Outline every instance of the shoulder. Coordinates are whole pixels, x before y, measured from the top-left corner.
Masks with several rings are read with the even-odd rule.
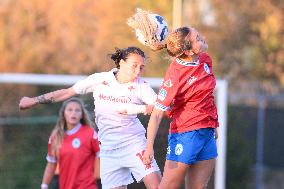
[[[93,132],[94,130],[94,128],[88,125],[82,125],[81,129],[87,132]]]
[[[56,137],[56,132],[54,129],[51,133],[51,135],[50,135],[48,143],[50,144],[53,143]]]
[[[212,60],[210,56],[207,52],[202,52],[199,57],[200,64],[201,63],[207,63],[211,68],[212,64]]]
[[[167,74],[165,75],[169,75],[173,77],[178,77],[179,75],[180,70],[185,67],[186,66],[184,66],[178,62],[178,59],[174,59],[174,61],[173,59],[167,70]]]
[[[88,125],[82,125],[81,129],[82,129],[83,132],[87,135],[92,138],[94,138],[95,135],[97,139],[97,134],[96,130],[92,127]]]
[[[112,76],[114,72],[113,71],[112,69],[111,71],[103,72],[95,73],[89,76],[89,77],[98,78],[107,78],[111,76],[111,74]]]

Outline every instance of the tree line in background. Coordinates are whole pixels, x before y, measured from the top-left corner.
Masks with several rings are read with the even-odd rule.
[[[0,72],[21,72],[71,74],[89,74],[93,72],[106,70],[113,66],[107,56],[116,47],[138,46],[145,50],[150,58],[150,63],[146,72],[147,76],[162,76],[168,62],[165,51],[155,53],[138,43],[132,30],[127,26],[126,21],[135,11],[137,7],[157,13],[165,17],[170,26],[172,25],[172,0],[137,0],[133,1],[123,0],[107,0],[103,1],[93,0],[59,0],[55,1],[45,0],[31,0],[27,1],[13,0],[0,0]],[[251,0],[228,1],[224,0],[183,0],[183,25],[195,26],[206,38],[209,44],[209,50],[215,62],[215,73],[232,81],[257,80],[267,82],[275,82],[284,85],[284,3],[280,0],[265,0],[259,1]]]
[[[55,0],[31,0],[27,1],[15,0],[0,0],[0,72],[50,73],[55,74],[89,74],[99,71],[105,71],[114,66],[106,55],[114,51],[115,47],[137,46],[143,49],[149,57],[146,69],[146,76],[153,77],[162,77],[169,62],[165,51],[153,52],[148,48],[142,45],[136,40],[134,32],[127,26],[126,21],[135,11],[139,7],[162,15],[172,27],[172,0]],[[206,39],[209,45],[209,52],[213,58],[215,74],[220,77],[228,79],[231,87],[239,83],[245,84],[249,81],[257,81],[263,84],[277,83],[284,86],[284,0],[240,0],[236,1],[216,0],[183,0],[183,25],[196,27]],[[0,126],[0,154],[6,154],[0,157],[0,165],[1,169],[0,174],[2,187],[6,188],[4,182],[9,186],[16,185],[12,188],[32,188],[40,183],[46,149],[46,141],[52,127],[20,125],[13,127]],[[242,107],[228,106],[228,136],[227,185],[229,189],[240,188],[249,188],[248,183],[253,181],[254,149],[256,109],[237,104]],[[31,87],[26,85],[16,85],[2,84],[0,97],[1,101],[0,117],[21,117],[37,115],[53,115],[58,109],[59,104],[52,105],[48,108],[41,106],[34,111],[18,112],[18,101],[22,95],[31,96],[53,90],[50,86]],[[281,126],[281,114],[278,119],[273,116],[271,125]],[[34,162],[35,156],[42,160],[41,162]],[[35,145],[33,141],[42,141]],[[164,157],[160,155],[162,163]],[[26,170],[28,174],[21,174]]]

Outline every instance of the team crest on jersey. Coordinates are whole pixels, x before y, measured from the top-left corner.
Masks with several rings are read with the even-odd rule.
[[[197,80],[197,77],[193,76],[190,76],[190,77],[188,81],[189,85],[190,85],[195,81]]]
[[[158,99],[162,101],[166,98],[167,92],[165,89],[161,89],[159,92],[158,97]]]
[[[175,148],[175,154],[178,155],[182,154],[183,150],[183,145],[181,144],[177,144]]]
[[[72,147],[77,149],[78,148],[79,148],[81,143],[79,138],[74,138],[72,141]]]
[[[204,69],[207,74],[210,74],[210,70],[209,66],[205,63],[204,65]]]
[[[169,88],[173,86],[171,79],[170,79],[166,81],[165,80],[164,85],[165,87],[169,87]]]

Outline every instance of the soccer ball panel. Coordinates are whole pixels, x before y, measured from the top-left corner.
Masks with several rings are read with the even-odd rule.
[[[165,21],[163,17],[157,14],[150,14],[150,15],[154,20],[156,23],[158,28],[157,29],[157,33],[156,31],[155,37],[161,42],[163,42],[166,38],[168,35],[168,25],[166,21]]]

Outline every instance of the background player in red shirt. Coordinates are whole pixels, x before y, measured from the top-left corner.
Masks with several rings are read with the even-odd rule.
[[[186,176],[186,184],[187,188],[197,189],[206,188],[214,167],[217,154],[216,142],[214,136],[215,128],[218,128],[218,121],[217,110],[214,101],[213,91],[216,85],[216,81],[212,71],[212,61],[209,55],[203,51],[208,47],[205,42],[195,29],[186,27],[181,27],[170,33],[167,39],[167,50],[169,55],[174,58],[166,73],[162,86],[161,86],[155,106],[148,124],[147,135],[147,147],[143,159],[145,164],[149,164],[153,157],[153,143],[164,111],[168,111],[169,116],[172,120],[168,137],[168,145],[167,154],[162,181],[159,186],[159,189],[166,189],[164,188],[174,189],[179,188]]]
[[[41,187],[42,189],[46,189],[55,173],[57,165],[59,165],[60,174],[59,175],[59,184],[61,189],[97,189],[96,180],[94,175],[95,171],[96,157],[99,151],[99,144],[96,131],[91,126],[92,124],[88,116],[87,110],[85,109],[82,101],[78,98],[72,98],[64,102],[59,113],[59,117],[56,125],[52,132],[48,144],[47,164],[45,169]]]

